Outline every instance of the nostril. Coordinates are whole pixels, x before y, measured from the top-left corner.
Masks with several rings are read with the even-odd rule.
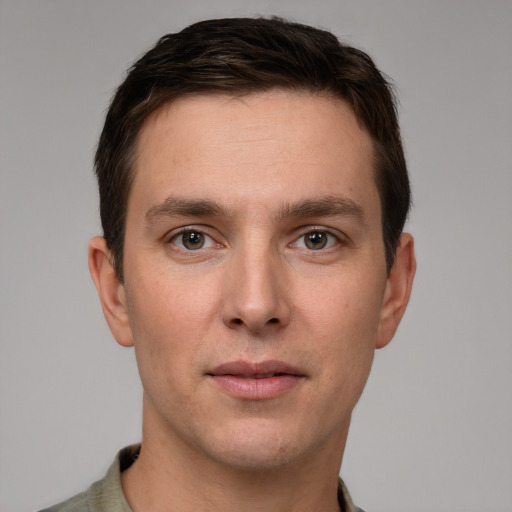
[[[232,321],[232,323],[236,325],[240,325],[244,324],[243,320],[239,318],[234,318]],[[279,319],[275,317],[269,319],[267,323],[271,324],[275,324],[279,323]]]

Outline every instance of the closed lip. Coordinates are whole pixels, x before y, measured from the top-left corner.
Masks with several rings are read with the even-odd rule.
[[[225,393],[237,399],[255,401],[271,400],[279,397],[297,388],[304,379],[306,375],[293,366],[278,360],[269,360],[261,362],[251,362],[240,360],[221,364],[206,374],[215,385]]]
[[[277,360],[270,360],[259,362],[253,362],[238,360],[237,361],[227,362],[220,365],[207,372],[208,375],[216,377],[225,376],[232,376],[240,378],[255,379],[260,379],[283,376],[305,377],[305,374],[293,366],[284,362]]]

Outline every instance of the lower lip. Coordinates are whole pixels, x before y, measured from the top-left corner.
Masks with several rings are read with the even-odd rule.
[[[284,375],[258,379],[254,378],[244,378],[231,375],[212,375],[211,378],[216,384],[233,396],[241,399],[250,400],[266,400],[276,398],[298,385],[304,378],[296,375]]]

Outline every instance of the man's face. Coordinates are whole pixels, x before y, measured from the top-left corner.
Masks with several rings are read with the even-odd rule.
[[[275,91],[241,97],[201,96],[178,100],[151,117],[140,132],[133,185],[128,205],[124,259],[125,281],[120,293],[129,317],[129,329],[117,338],[125,345],[134,344],[145,395],[144,431],[228,465],[251,468],[275,467],[319,451],[342,450],[352,411],[365,385],[376,346],[380,345],[379,322],[387,282],[379,196],[374,182],[372,143],[343,101],[306,94]]]

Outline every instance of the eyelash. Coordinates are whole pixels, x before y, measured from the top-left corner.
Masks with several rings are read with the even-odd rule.
[[[340,236],[335,234],[329,230],[324,228],[308,228],[308,230],[302,233],[296,240],[289,245],[296,248],[301,241],[304,245],[303,249],[313,252],[317,252],[326,251],[335,247],[339,245],[343,245],[343,241]],[[306,236],[319,235],[326,235],[327,239],[324,246],[316,249],[313,249],[307,246],[307,241]]]
[[[208,249],[214,246],[222,247],[222,244],[218,243],[213,237],[209,235],[202,229],[197,229],[192,227],[188,227],[175,233],[168,239],[167,244],[172,244],[180,250],[184,252],[194,252],[198,251],[202,249]],[[202,246],[196,249],[190,249],[176,244],[176,241],[182,237],[187,234],[194,234],[200,235],[208,240],[204,243],[208,243],[209,247],[204,247]],[[180,239],[183,240],[183,238]]]
[[[289,247],[302,249],[313,253],[324,252],[337,246],[342,245],[346,245],[346,240],[338,234],[336,234],[327,229],[318,227],[308,227],[307,231],[303,231],[296,239],[287,246]],[[193,253],[202,250],[216,247],[221,249],[224,245],[219,243],[210,235],[200,228],[186,227],[177,232],[172,234],[168,239],[166,243],[174,246],[178,250],[187,253]],[[209,246],[205,247],[203,243],[203,245],[195,249],[188,248],[183,245],[183,236],[187,234],[192,234],[194,233],[203,237],[203,242]],[[307,236],[312,236],[315,235],[326,235],[325,247],[314,248],[308,247]],[[179,241],[181,236],[181,246],[176,243],[177,239]],[[299,243],[303,243],[303,247],[298,247]]]

